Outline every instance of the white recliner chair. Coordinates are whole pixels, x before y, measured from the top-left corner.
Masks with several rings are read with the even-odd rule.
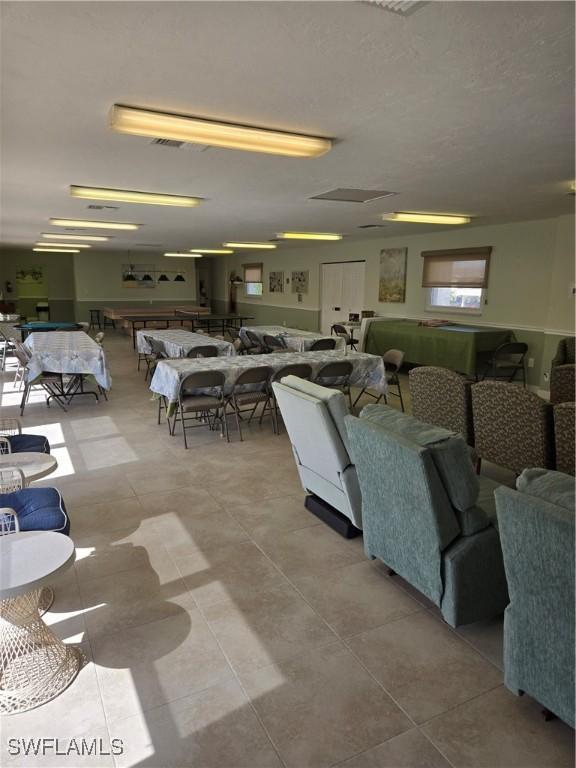
[[[361,505],[361,495],[355,468],[348,453],[348,438],[343,419],[349,412],[345,396],[338,390],[326,388],[294,376],[288,376],[272,384],[275,397],[290,439],[302,485],[309,494],[305,502],[306,508],[347,539],[360,534],[362,528]]]

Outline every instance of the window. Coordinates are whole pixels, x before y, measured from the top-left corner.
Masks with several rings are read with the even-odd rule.
[[[428,289],[427,310],[439,309],[463,313],[480,314],[482,310],[484,291],[487,286],[491,247],[456,249],[441,251],[427,251],[421,253],[424,259],[422,285]]]
[[[245,296],[258,297],[262,296],[263,290],[263,280],[262,276],[263,268],[262,262],[258,264],[247,264],[243,265],[245,292]]]

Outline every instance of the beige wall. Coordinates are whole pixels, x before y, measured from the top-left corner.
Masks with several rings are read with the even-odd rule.
[[[537,330],[550,329],[568,331],[574,328],[574,301],[569,294],[568,284],[574,282],[574,216],[564,216],[554,219],[461,229],[408,236],[400,236],[317,245],[306,248],[281,248],[270,254],[246,254],[214,259],[214,298],[223,299],[227,297],[226,276],[230,269],[240,270],[242,263],[263,261],[265,274],[264,296],[260,299],[245,298],[239,288],[239,298],[246,304],[283,306],[317,311],[320,307],[320,265],[324,262],[366,259],[365,308],[390,316],[426,316],[426,291],[421,286],[422,259],[420,255],[423,250],[488,245],[493,246],[487,304],[475,322],[518,326]],[[408,259],[406,302],[402,304],[379,303],[378,297],[379,255],[381,248],[408,247]],[[293,293],[271,294],[267,292],[267,277],[270,270],[284,271],[286,277],[292,270],[310,269],[310,291],[300,305]]]
[[[489,226],[476,226],[408,236],[399,236],[316,245],[305,248],[281,248],[270,254],[241,254],[214,260],[213,286],[214,298],[224,301],[227,297],[227,276],[231,269],[240,270],[242,264],[261,260],[264,265],[264,296],[260,299],[245,298],[241,287],[237,293],[243,309],[254,307],[262,323],[268,306],[270,315],[278,319],[285,307],[292,315],[299,310],[304,324],[304,317],[317,313],[320,307],[320,265],[324,262],[362,259],[366,260],[365,297],[364,308],[385,316],[414,317],[439,316],[426,311],[426,290],[421,287],[422,261],[420,253],[424,250],[473,246],[493,246],[487,301],[481,316],[474,316],[473,323],[508,327],[517,331],[518,338],[526,338],[536,359],[531,382],[544,385],[545,364],[549,348],[555,348],[557,337],[550,344],[544,337],[548,335],[563,335],[574,331],[574,300],[569,289],[574,283],[574,216],[563,216],[557,218]],[[381,248],[408,247],[406,303],[402,304],[380,303],[378,298],[379,255]],[[293,270],[310,269],[310,291],[301,304],[292,293],[269,294],[267,288],[269,270],[285,271],[285,277]]]

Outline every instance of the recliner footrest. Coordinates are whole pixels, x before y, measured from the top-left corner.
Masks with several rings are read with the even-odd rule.
[[[352,524],[351,520],[323,500],[313,494],[306,495],[305,506],[309,511],[342,536],[347,539],[354,538],[362,534],[362,531]]]

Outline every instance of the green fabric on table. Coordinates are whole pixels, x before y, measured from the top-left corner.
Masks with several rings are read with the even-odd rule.
[[[389,321],[372,321],[367,330],[365,352],[382,355],[389,349],[399,349],[404,351],[406,362],[418,364],[443,367],[469,375],[475,375],[477,356],[482,353],[490,353],[502,344],[511,340],[513,335],[510,330],[504,329],[454,325],[439,327],[418,326],[418,321],[411,320]]]

